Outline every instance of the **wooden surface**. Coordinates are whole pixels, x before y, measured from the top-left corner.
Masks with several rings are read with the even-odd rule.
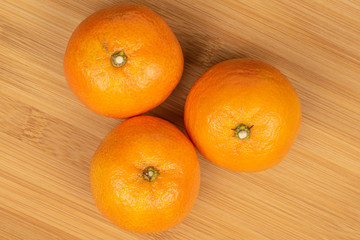
[[[94,205],[90,192],[88,174],[91,157],[103,137],[122,120],[99,116],[86,109],[70,91],[63,76],[62,61],[67,42],[73,30],[84,18],[95,11],[120,1],[104,0],[54,1],[42,0],[1,0],[0,8],[0,239],[213,239],[276,239],[313,239],[360,240],[360,1],[270,1],[266,0],[248,1],[223,0],[137,1],[150,7],[164,17],[178,37],[185,55],[185,67],[182,81],[166,102],[149,113],[167,119],[183,130],[183,106],[190,87],[207,68],[220,61],[237,57],[249,57],[259,59],[276,66],[288,77],[298,91],[302,105],[303,121],[299,137],[284,161],[273,169],[259,173],[248,174],[231,172],[220,168],[200,157],[202,176],[200,193],[193,210],[183,223],[166,232],[148,235],[128,233],[114,226],[100,214]]]

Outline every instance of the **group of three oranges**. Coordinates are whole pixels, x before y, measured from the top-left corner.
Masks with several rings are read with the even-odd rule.
[[[143,113],[161,104],[171,93],[181,79],[184,62],[182,51],[179,42],[170,28],[162,18],[147,7],[132,3],[122,3],[96,12],[83,21],[72,34],[64,58],[64,71],[68,84],[77,97],[90,109],[105,116],[119,118],[131,118],[125,121],[108,134],[98,148],[92,160],[90,170],[90,182],[95,204],[104,215],[117,225],[127,230],[137,232],[156,232],[163,231],[181,222],[190,211],[198,194],[200,183],[200,170],[196,152],[192,144],[184,134],[169,122],[158,118],[147,116],[132,117]],[[231,170],[246,172],[253,172],[268,169],[281,161],[289,150],[299,131],[301,114],[299,101],[295,90],[286,77],[273,67],[257,60],[249,59],[232,59],[217,64],[200,77],[192,88],[186,100],[184,117],[186,130],[190,138],[201,154],[214,163]]]

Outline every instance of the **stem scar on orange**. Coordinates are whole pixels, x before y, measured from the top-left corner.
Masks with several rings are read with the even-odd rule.
[[[191,142],[182,132],[169,122],[155,117],[147,116],[139,116],[126,120],[108,134],[98,148],[92,160],[90,168],[90,180],[92,193],[97,207],[107,218],[120,227],[129,231],[147,233],[164,231],[174,226],[183,220],[190,211],[198,194],[200,183],[200,168],[195,149]]]
[[[245,172],[252,172],[265,170],[278,164],[287,154],[296,138],[301,124],[301,114],[300,103],[296,91],[287,78],[275,68],[265,63],[251,59],[232,59],[215,65],[199,78],[190,91],[185,104],[185,124],[188,134],[199,151],[203,155],[209,160],[218,165],[231,170]]]
[[[63,63],[65,77],[72,91],[89,109],[106,116],[118,118],[125,118],[143,113],[161,104],[171,93],[181,79],[184,63],[182,50],[176,37],[165,21],[157,14],[147,7],[133,3],[121,3],[96,12],[80,23],[73,33],[68,43]]]

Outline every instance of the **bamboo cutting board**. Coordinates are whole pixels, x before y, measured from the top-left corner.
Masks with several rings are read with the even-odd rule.
[[[70,91],[63,76],[62,61],[67,42],[72,32],[81,21],[95,11],[118,2],[113,0],[1,0],[0,8],[0,239],[214,239],[218,240],[235,239],[302,239],[360,240],[360,2],[355,0],[283,1],[258,0],[252,1],[221,0],[137,1],[150,7],[167,21],[179,39],[185,55],[185,68],[182,80],[171,96],[149,114],[167,119],[184,131],[183,108],[187,93],[198,77],[209,67],[223,60],[241,57],[251,57],[274,65],[288,77],[298,91],[302,105],[303,121],[299,136],[290,152],[281,164],[265,172],[248,174],[231,172],[214,165],[199,155],[202,174],[200,194],[193,209],[184,222],[167,232],[146,235],[129,233],[116,227],[101,215],[94,205],[90,191],[88,176],[90,160],[101,139],[122,120],[102,117],[86,109]]]

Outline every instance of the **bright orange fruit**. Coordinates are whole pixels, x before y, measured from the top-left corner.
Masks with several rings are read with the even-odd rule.
[[[181,48],[177,39],[167,23],[157,14],[147,7],[133,3],[121,3],[96,12],[84,20],[74,31],[69,41],[64,58],[64,73],[70,88],[75,94],[88,108],[102,115],[118,118],[125,118],[143,113],[159,105],[170,95],[180,80],[183,69],[183,56]]]
[[[246,172],[252,172],[265,170],[277,164],[285,157],[296,138],[301,124],[301,114],[300,103],[296,91],[286,77],[275,68],[265,63],[251,59],[234,59],[219,63],[211,68],[199,78],[191,90],[187,98],[185,108],[185,123],[188,134],[201,154],[214,163],[231,170]]]
[[[174,226],[183,220],[190,211],[198,194],[200,182],[200,170],[196,152],[192,144],[186,136],[172,124],[159,118],[148,116],[138,116],[125,121],[108,134],[97,150],[92,160],[90,168],[90,178],[91,188],[96,206],[107,218],[120,227],[129,231],[147,233],[164,231]]]

